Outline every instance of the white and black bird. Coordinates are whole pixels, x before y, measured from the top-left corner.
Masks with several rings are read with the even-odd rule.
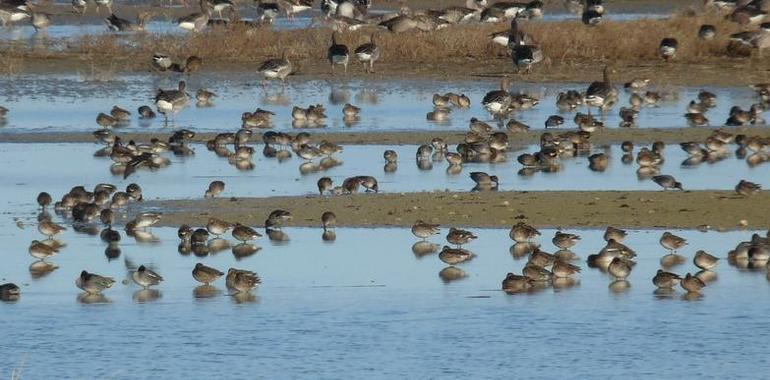
[[[334,32],[332,35],[332,41],[331,45],[328,49],[327,54],[327,58],[331,66],[333,76],[334,74],[335,65],[343,65],[345,74],[347,74],[347,68],[349,61],[349,50],[347,46],[343,44],[338,43],[338,33]]]
[[[372,34],[370,38],[370,42],[361,45],[357,47],[354,51],[356,57],[359,61],[363,63],[364,68],[366,73],[374,73],[373,64],[379,59],[380,55],[380,49],[375,40],[376,38],[376,34]]]

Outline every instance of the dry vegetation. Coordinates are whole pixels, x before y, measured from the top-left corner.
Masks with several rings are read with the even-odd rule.
[[[152,53],[165,52],[181,59],[190,55],[199,55],[208,63],[236,64],[247,67],[255,66],[268,57],[280,56],[284,49],[291,49],[293,60],[301,66],[323,62],[332,32],[326,29],[289,30],[277,31],[268,28],[252,29],[240,26],[229,28],[216,28],[205,33],[184,35],[146,34],[122,36],[108,34],[84,36],[69,42],[63,51],[28,50],[7,41],[0,46],[0,52],[5,59],[12,57],[49,60],[87,56],[87,62],[115,62],[125,69],[147,68]],[[634,62],[645,61],[658,62],[657,51],[659,41],[665,37],[676,37],[681,44],[676,61],[682,63],[703,63],[712,58],[726,58],[727,35],[739,30],[739,25],[727,22],[719,15],[682,13],[664,20],[608,21],[597,27],[587,27],[576,21],[527,23],[523,28],[537,39],[548,58],[547,62],[564,65],[606,61]],[[430,33],[413,33],[393,34],[373,29],[344,33],[341,40],[352,48],[368,41],[370,33],[379,32],[379,43],[383,50],[382,63],[437,64],[448,62],[462,63],[504,57],[506,53],[505,49],[491,42],[488,37],[490,33],[507,29],[507,23],[493,25],[487,24],[459,25]],[[700,41],[697,37],[697,30],[702,23],[715,24],[721,37],[709,42]],[[750,61],[763,69],[767,64],[755,56]]]

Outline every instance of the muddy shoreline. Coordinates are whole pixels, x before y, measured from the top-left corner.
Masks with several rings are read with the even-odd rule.
[[[748,228],[766,229],[770,223],[770,192],[764,191],[752,197],[743,197],[727,191],[652,192],[648,191],[545,191],[541,192],[493,192],[475,193],[443,192],[372,194],[330,197],[312,196],[300,196],[257,198],[232,198],[148,201],[133,206],[132,212],[158,210],[164,212],[161,226],[204,225],[210,216],[254,226],[262,226],[268,214],[275,209],[289,210],[294,216],[291,226],[320,226],[320,215],[326,211],[334,211],[340,226],[390,226],[409,227],[418,219],[448,226],[489,227],[506,228],[522,220],[538,227],[601,228],[609,225],[631,228],[669,228],[729,230],[743,228],[740,221],[746,221]]]
[[[744,134],[752,136],[770,137],[770,126],[753,126],[749,127],[695,127],[658,129],[654,128],[608,128],[593,133],[590,140],[594,144],[618,144],[624,141],[631,141],[635,143],[651,143],[655,141],[662,141],[666,143],[676,143],[688,141],[703,141],[715,130],[721,130],[736,134]],[[354,145],[410,145],[428,143],[435,137],[443,138],[449,145],[463,142],[465,131],[437,131],[379,132],[331,131],[327,132],[309,131],[315,142],[326,140],[337,144]],[[0,143],[95,143],[92,133],[80,132],[25,132],[23,133],[0,133]],[[532,130],[525,133],[509,134],[512,144],[519,145],[537,144],[541,134],[546,131],[557,134],[575,129],[559,128]],[[174,129],[167,129],[162,132],[114,132],[125,140],[148,141],[152,138],[157,138],[165,142]],[[197,133],[191,142],[202,143],[212,139],[217,133]],[[254,143],[261,143],[261,130],[255,130]],[[288,132],[293,134],[308,130],[296,129]],[[230,130],[221,132],[233,132]]]

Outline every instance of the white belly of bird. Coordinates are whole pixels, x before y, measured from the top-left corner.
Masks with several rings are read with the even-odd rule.
[[[372,55],[368,53],[357,53],[356,55],[359,60],[363,61],[367,61],[371,60]]]
[[[671,47],[665,46],[664,46],[660,48],[661,55],[672,56],[675,54],[676,50],[676,49]]]
[[[524,10],[524,8],[514,7],[512,7],[505,10],[504,14],[506,18],[512,18],[514,17]]]
[[[263,75],[265,78],[272,79],[279,78],[279,74],[278,70],[265,70],[267,71],[263,71]]]
[[[501,112],[503,107],[502,103],[496,102],[491,102],[484,104],[485,108],[489,111],[493,113],[497,113]]]
[[[494,43],[507,47],[509,42],[509,37],[507,36],[497,36],[492,39],[492,40]]]
[[[346,55],[336,55],[332,56],[332,62],[335,64],[347,64],[348,60],[348,56]]]
[[[184,21],[178,24],[179,27],[186,30],[190,31],[194,30],[196,26],[194,22]]]
[[[11,16],[10,20],[13,21],[19,21],[27,18],[30,17],[29,14],[22,12],[15,12],[17,13],[12,13]]]
[[[159,112],[164,114],[169,113],[173,111],[173,104],[164,100],[158,100],[156,103],[157,108]]]
[[[604,103],[604,98],[600,96],[592,95],[585,97],[585,101],[589,106],[598,107],[602,106]]]

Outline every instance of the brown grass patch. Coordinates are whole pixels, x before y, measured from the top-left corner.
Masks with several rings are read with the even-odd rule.
[[[198,55],[208,62],[232,63],[250,67],[255,66],[267,58],[279,56],[283,49],[291,49],[293,61],[319,62],[325,60],[326,50],[330,43],[331,30],[313,29],[276,31],[268,28],[250,29],[240,26],[224,28],[215,28],[205,33],[177,36],[150,34],[137,34],[133,36],[100,35],[84,36],[68,43],[66,49],[60,52],[28,50],[9,44],[0,45],[0,53],[4,58],[23,55],[33,58],[86,57],[88,61],[115,61],[127,67],[147,67],[151,56],[154,52],[164,52],[181,59],[191,55]],[[737,25],[725,21],[721,16],[709,14],[679,14],[663,20],[608,21],[597,27],[586,27],[578,21],[550,22],[530,22],[522,27],[539,42],[546,56],[553,62],[567,63],[574,62],[658,60],[657,51],[660,40],[667,36],[679,39],[679,50],[676,60],[680,62],[702,62],[710,58],[726,57],[727,36],[740,29]],[[379,43],[383,51],[381,62],[392,63],[437,64],[467,60],[477,61],[505,55],[505,49],[492,43],[487,34],[507,29],[507,23],[458,25],[429,33],[410,33],[394,34],[379,30]],[[352,49],[367,41],[374,29],[343,33],[340,39]],[[713,41],[700,41],[697,36],[698,27],[705,23],[716,24],[720,37]]]

